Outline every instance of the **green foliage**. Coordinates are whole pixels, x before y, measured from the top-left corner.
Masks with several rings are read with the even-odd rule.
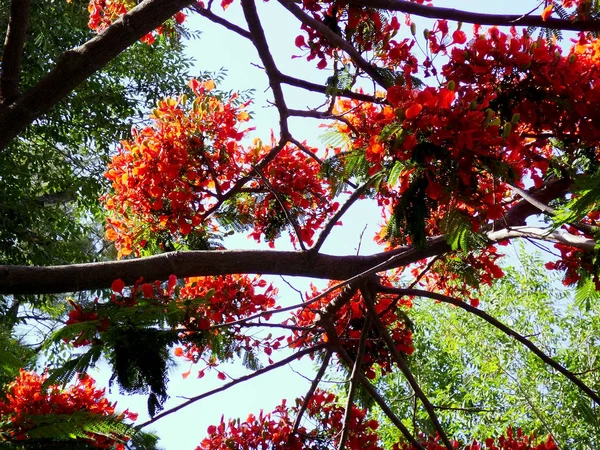
[[[354,76],[349,65],[344,65],[342,69],[336,69],[333,75],[327,79],[326,95],[335,96],[339,90],[346,90],[351,88],[354,82]]]
[[[426,176],[422,175],[413,178],[408,188],[402,195],[394,210],[394,212],[387,225],[387,237],[390,239],[400,239],[402,242],[405,238],[404,233],[406,232],[411,239],[416,248],[423,248],[426,244],[426,220],[429,214],[428,201],[425,193],[428,183]]]
[[[0,388],[13,381],[15,377],[19,374],[19,369],[25,367],[30,366],[36,356],[34,351],[30,349],[14,338],[10,330],[0,325]],[[0,396],[2,396],[2,391],[0,391]]]
[[[597,288],[596,284],[591,277],[587,276],[580,279],[576,287],[574,301],[575,305],[579,308],[588,312],[591,310],[592,306],[600,301],[600,292]]]
[[[164,403],[168,398],[166,386],[168,381],[168,371],[170,359],[170,348],[179,341],[177,334],[173,331],[166,331],[149,328],[143,329],[132,326],[113,331],[110,344],[111,349],[108,358],[114,372],[111,381],[116,380],[123,391],[130,393],[137,393],[148,394],[148,410],[151,417],[162,409]]]
[[[573,190],[574,194],[573,198],[569,201],[565,207],[559,210],[553,219],[556,227],[565,224],[578,222],[591,211],[599,209],[600,205],[600,170],[596,170],[595,173],[576,176],[574,180],[574,186]]]
[[[143,122],[152,103],[158,98],[183,91],[190,63],[183,55],[182,45],[175,40],[160,39],[153,47],[138,42],[117,58],[103,71],[89,78],[56,107],[33,124],[0,155],[0,190],[3,194],[0,200],[0,263],[5,264],[61,264],[98,259],[103,246],[102,211],[97,198],[107,189],[103,176],[110,153],[118,142],[128,134],[132,124]],[[32,0],[30,21],[22,64],[21,86],[23,91],[35,84],[49,70],[49,62],[56,61],[64,51],[87,41],[93,34],[87,27],[87,1],[76,0],[72,2]],[[10,0],[0,0],[0,33],[4,34],[9,16]]]
[[[92,345],[88,351],[80,355],[65,362],[56,368],[51,370],[47,379],[44,384],[47,386],[57,384],[65,386],[70,381],[79,373],[87,373],[88,369],[96,364],[102,353],[102,345]],[[54,337],[57,338],[60,333],[56,333]]]
[[[0,449],[22,450],[51,449],[80,450],[98,448],[85,440],[92,434],[110,437],[127,443],[128,448],[144,450],[157,450],[157,437],[150,433],[141,432],[123,422],[121,417],[114,415],[104,416],[84,411],[76,411],[67,415],[63,414],[27,415],[26,420],[33,425],[27,433],[27,441],[10,441],[0,442]],[[0,419],[0,437],[2,434],[2,423]]]
[[[464,310],[420,298],[409,313],[415,324],[415,353],[409,362],[419,384],[435,406],[436,411],[449,435],[467,441],[500,435],[509,426],[519,426],[543,438],[550,432],[562,449],[595,450],[600,444],[600,425],[590,400],[565,378],[549,369],[540,359],[519,343],[480,319]],[[595,391],[600,387],[597,356],[600,351],[598,336],[600,332],[600,303],[589,301],[589,312],[579,308],[578,301],[560,289],[558,280],[543,272],[543,265],[539,257],[521,250],[519,267],[507,268],[505,277],[481,293],[481,308],[532,341],[546,353],[575,373]],[[379,378],[379,387],[400,417],[406,417],[405,424],[415,431],[429,433],[434,431],[427,415],[419,402],[415,403],[412,391],[398,373]],[[396,428],[390,426],[382,433],[392,441],[398,437]]]
[[[453,251],[461,250],[465,252],[481,247],[487,243],[486,237],[478,233],[473,232],[471,223],[465,214],[460,211],[455,209],[450,211],[445,215],[440,224],[447,241]]]

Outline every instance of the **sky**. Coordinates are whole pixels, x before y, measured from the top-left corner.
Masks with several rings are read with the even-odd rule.
[[[260,409],[270,411],[285,398],[292,400],[306,393],[314,364],[306,358],[293,365],[293,370],[287,367],[273,371],[251,382],[243,383],[228,391],[198,402],[172,415],[158,421],[145,431],[155,430],[161,438],[161,446],[168,450],[193,450],[206,435],[207,426],[220,422],[220,416],[245,418],[249,413],[258,413]],[[194,58],[196,71],[217,71],[221,68],[228,68],[227,77],[217,88],[227,91],[253,89],[255,93],[252,107],[257,135],[268,142],[272,127],[277,132],[278,117],[275,108],[266,104],[270,97],[267,80],[254,47],[245,39],[192,13],[188,17],[187,27],[201,32],[200,38],[188,42],[188,52]],[[306,62],[305,58],[292,58],[291,55],[304,55],[294,44],[294,39],[300,32],[298,23],[274,0],[267,3],[256,1],[273,56],[284,73],[325,85],[332,72],[316,70],[316,61]],[[360,244],[361,254],[370,254],[382,250],[371,240],[381,223],[379,208],[367,202],[351,210],[343,219],[343,227],[337,227],[323,249],[326,254],[355,254]],[[165,408],[173,407],[190,397],[222,385],[215,372],[209,373],[201,380],[195,378],[196,369],[192,368],[192,374],[184,381],[180,374],[190,369],[189,365],[181,364],[172,370],[169,391],[171,397]],[[510,1],[496,2],[437,0],[435,6],[444,6],[473,11],[481,11],[499,13],[524,13],[533,8],[537,2]],[[319,137],[323,132],[314,119],[292,119],[290,121],[292,135],[315,146],[321,145]],[[319,106],[323,101],[323,97],[290,87],[285,87],[286,98],[290,108],[306,109]],[[118,399],[120,407],[141,413],[137,423],[146,421],[146,396],[119,396],[116,388],[108,395],[110,399]],[[269,277],[280,288],[280,301],[282,305],[299,302],[299,295],[276,277]],[[224,13],[217,4],[213,7],[216,13],[235,23],[245,24],[237,1]],[[228,248],[257,248],[257,243],[241,235],[227,241]],[[222,367],[228,375],[235,377],[247,373],[236,364]],[[309,280],[287,279],[298,289],[306,291]],[[101,368],[97,376],[100,385],[104,384],[108,368]],[[421,30],[431,24],[413,17]],[[277,249],[288,249],[283,241],[277,245]],[[408,33],[407,27],[403,26],[402,33]]]

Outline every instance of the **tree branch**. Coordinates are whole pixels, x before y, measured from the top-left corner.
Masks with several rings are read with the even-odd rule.
[[[437,415],[433,406],[425,394],[420,387],[404,358],[397,349],[393,340],[379,316],[375,308],[373,295],[371,293],[371,286],[365,286],[361,290],[365,303],[374,323],[375,328],[379,333],[400,370],[417,396],[421,401],[429,416],[437,433],[448,450],[453,450],[453,447],[438,419]]]
[[[327,86],[311,82],[280,73],[279,77],[281,82],[285,84],[310,91],[327,94]],[[378,97],[360,93],[345,89],[336,90],[336,97],[344,97],[372,103],[386,103],[385,97]]]
[[[375,388],[362,372],[358,371],[356,377],[357,379],[390,420],[401,432],[407,440],[418,450],[426,450],[414,437],[388,405],[387,401],[381,397]],[[345,363],[348,368],[353,367],[354,361],[340,343],[339,338],[331,321],[327,320],[323,324],[328,336],[329,340],[335,348],[337,353],[341,360]]]
[[[552,18],[542,19],[541,14],[531,15],[518,15],[496,14],[474,13],[450,8],[426,6],[405,0],[348,0],[350,5],[395,11],[435,19],[443,19],[482,25],[538,27],[545,28],[578,31],[600,31],[600,20],[577,20]]]
[[[389,83],[386,82],[385,78],[381,76],[374,66],[364,59],[358,51],[351,44],[328,28],[325,24],[309,16],[299,7],[295,4],[293,0],[278,0],[280,4],[293,14],[296,18],[306,25],[316,30],[334,46],[339,48],[345,52],[351,57],[355,64],[374,80],[378,84],[385,89],[388,87]]]
[[[561,243],[587,251],[593,251],[596,245],[596,240],[568,233],[562,233],[551,228],[544,228],[525,226],[520,226],[487,233],[487,237],[493,241],[500,241],[512,238],[521,237],[527,237],[552,242]]]
[[[296,417],[293,428],[292,434],[294,434],[298,431],[303,415],[307,408],[309,402],[317,388],[323,376],[329,365],[332,356],[332,352],[328,351],[315,377],[312,382],[310,387],[304,399]]]
[[[134,427],[139,430],[155,422],[188,406],[193,403],[213,395],[217,393],[222,392],[236,385],[247,381],[268,372],[286,365],[295,360],[312,353],[325,348],[327,344],[319,344],[312,347],[298,352],[273,364],[236,379],[220,387],[191,398],[181,404],[153,417],[147,421]]]
[[[420,260],[451,251],[443,235],[427,239],[426,247],[418,249],[411,246],[403,246],[388,252],[383,252],[367,256],[335,256],[323,254],[261,250],[202,251],[172,252],[145,258],[106,262],[41,267],[0,265],[0,294],[28,294],[61,293],[109,288],[115,279],[120,279],[130,286],[141,276],[146,280],[165,280],[172,274],[182,277],[251,273],[313,277],[321,279],[355,281],[385,270],[402,267]],[[527,217],[539,213],[539,209],[523,199],[510,209],[501,220],[495,222],[494,226],[501,229],[524,225]],[[567,179],[553,181],[530,195],[545,203],[568,192],[571,181]],[[274,157],[282,146],[277,145],[258,165],[262,168]],[[245,180],[235,184],[241,188]],[[223,196],[229,197],[230,191]]]
[[[289,115],[279,77],[280,73],[270,52],[269,47],[256,8],[254,0],[240,0],[252,39],[254,45],[264,66],[274,98],[275,105],[279,112],[280,118],[280,127],[281,135],[287,138],[290,136],[287,120]]]
[[[7,103],[19,96],[19,85],[21,66],[22,53],[26,38],[26,33],[29,20],[30,0],[12,0],[10,15],[2,57],[2,69],[0,81],[0,103]]]
[[[0,151],[4,150],[9,143],[32,122],[50,109],[69,94],[86,79],[103,68],[114,58],[146,34],[162,24],[167,19],[185,7],[191,4],[194,0],[145,0],[95,37],[84,44],[66,52],[59,59],[54,68],[34,86],[21,96],[11,103],[5,104],[0,113]]]
[[[370,186],[373,181],[374,177],[370,179],[352,193],[348,199],[336,213],[328,222],[320,233],[316,243],[310,250],[310,252],[318,253],[327,238],[335,225],[348,210],[364,193]]]
[[[362,372],[362,364],[364,356],[368,334],[371,327],[371,319],[370,315],[367,315],[361,333],[359,341],[357,355],[353,365],[350,378],[344,417],[343,422],[342,434],[338,446],[338,450],[344,450],[348,437],[351,417],[352,407],[354,403],[354,398],[357,388],[358,374]]]
[[[218,24],[232,31],[249,40],[252,40],[252,35],[246,30],[234,24],[219,16],[218,16],[208,9],[201,7],[198,3],[194,3],[192,9],[202,16],[213,22]]]

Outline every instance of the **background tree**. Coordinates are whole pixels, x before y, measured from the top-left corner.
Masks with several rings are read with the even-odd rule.
[[[460,309],[425,299],[417,299],[409,313],[415,327],[414,336],[415,353],[422,356],[412,360],[411,368],[423,389],[428,392],[441,420],[452,434],[467,438],[498,435],[515,423],[541,437],[550,433],[561,448],[593,449],[598,446],[598,423],[593,404],[564,378],[549,370],[543,362],[520,344],[492,326]],[[576,297],[560,288],[557,278],[543,270],[543,260],[522,248],[518,256],[518,264],[505,270],[505,276],[492,286],[481,293],[480,299],[483,310],[531,340],[564,365],[581,368],[579,375],[588,385],[597,385],[596,303],[580,303],[590,298]],[[417,431],[431,432],[428,418],[423,410],[415,407],[415,398],[411,389],[401,377],[393,373],[380,379],[380,388],[394,409],[406,420],[407,428],[415,427]],[[398,432],[392,425],[390,429],[392,437]],[[568,421],[558,419],[569,416]]]
[[[0,292],[6,295],[7,312],[19,313],[22,296],[98,291],[69,299],[70,310],[65,325],[44,340],[43,348],[70,342],[70,359],[51,370],[45,385],[65,384],[104,358],[111,364],[113,379],[124,392],[147,394],[151,421],[137,425],[140,429],[192,403],[305,356],[317,358],[320,368],[306,396],[294,405],[283,403],[272,413],[212,426],[199,448],[260,447],[295,448],[381,448],[377,421],[356,401],[366,393],[400,432],[393,448],[448,448],[477,449],[480,444],[463,441],[468,434],[441,419],[431,399],[437,387],[420,385],[411,317],[411,301],[418,296],[451,304],[483,320],[528,349],[547,366],[569,380],[593,406],[599,403],[597,380],[574,360],[551,357],[547,349],[478,307],[480,300],[472,288],[489,286],[506,275],[499,265],[499,243],[520,238],[553,243],[560,254],[545,268],[564,272],[564,285],[578,284],[581,298],[592,295],[598,281],[596,256],[598,112],[600,80],[595,32],[600,28],[595,4],[584,1],[549,2],[541,11],[506,16],[456,11],[404,0],[277,2],[300,22],[296,45],[306,58],[331,75],[323,86],[285,74],[272,54],[254,0],[239,0],[246,23],[236,25],[214,11],[213,3],[165,0],[89,2],[89,25],[99,35],[49,60],[55,63],[45,75],[28,79],[26,34],[29,15],[34,33],[33,7],[25,0],[12,1],[0,79],[0,148],[8,166],[1,180],[11,180],[6,210],[16,209],[17,191],[26,203],[38,199],[35,222],[13,216],[23,236],[6,229],[6,264],[0,270]],[[177,33],[186,7],[252,42],[264,69],[280,121],[270,143],[253,140],[248,101],[238,94],[219,92],[214,80],[191,80],[188,93],[159,100],[148,121],[135,128],[111,159],[106,174],[113,187],[101,197],[106,209],[106,240],[114,242],[118,261],[71,264],[85,259],[76,243],[98,225],[87,192],[95,196],[94,158],[80,149],[104,144],[104,133],[96,134],[72,106],[60,113],[60,101],[80,105],[75,88],[97,78],[121,93],[132,75],[121,68],[111,79],[109,63],[140,39],[150,44]],[[385,250],[369,256],[330,256],[320,250],[346,211],[365,196],[376,200],[387,223],[376,238]],[[171,353],[198,366],[198,377],[213,369],[223,381],[228,381],[218,364],[238,358],[253,372],[163,412]],[[415,436],[404,423],[403,408],[393,409],[370,380],[394,371],[401,373],[418,402],[419,429],[429,434]],[[278,309],[275,288],[253,273],[307,276],[331,281],[327,290],[311,289],[300,304]],[[224,251],[220,240],[230,233],[245,231],[274,248],[278,237],[288,234],[297,251]],[[313,149],[294,136],[288,122],[294,116],[329,122],[330,145],[325,149]],[[486,447],[554,449],[561,443],[508,429],[504,437],[487,437]],[[318,386],[331,361],[348,368],[348,393],[344,404]],[[313,109],[295,109],[287,102],[283,85],[324,94],[324,105]],[[432,28],[423,32],[423,51],[417,52],[417,29],[406,14],[437,18]],[[563,51],[553,40],[561,30],[580,31],[572,47]],[[40,168],[34,158],[48,135],[53,158]],[[447,20],[512,27],[506,30],[476,26],[469,34]],[[70,204],[65,210],[64,193],[74,189],[85,214]],[[57,125],[66,122],[83,126],[54,138]],[[545,40],[515,26],[550,29]],[[34,185],[14,177],[19,161]],[[59,222],[35,234],[33,228],[45,226],[51,210]],[[113,111],[131,113],[134,103],[124,102]],[[10,442],[23,435],[17,429],[8,432]],[[35,246],[39,237],[50,238],[47,246]],[[99,84],[87,90],[97,98]],[[58,251],[42,255],[57,242]],[[132,101],[144,99],[137,89]],[[153,46],[137,50],[153,54]],[[255,335],[257,327],[272,331]],[[223,0],[223,10],[234,2]]]

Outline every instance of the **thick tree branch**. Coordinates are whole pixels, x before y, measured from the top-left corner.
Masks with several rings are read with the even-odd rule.
[[[114,58],[146,34],[162,24],[167,19],[185,7],[191,4],[194,0],[145,0],[122,17],[97,36],[82,45],[64,53],[53,69],[34,86],[13,102],[5,105],[0,112],[0,151],[4,149],[21,131],[64,98],[89,77],[106,66]]]
[[[539,349],[535,344],[528,339],[485,312],[466,303],[458,299],[441,294],[417,289],[407,289],[395,288],[379,285],[377,288],[378,292],[387,293],[391,293],[400,295],[430,298],[435,300],[453,305],[478,316],[493,326],[519,342],[528,348],[545,363],[553,368],[563,375],[577,386],[597,404],[600,405],[600,396],[588,386],[573,373]]]
[[[29,18],[30,0],[12,0],[10,15],[2,57],[2,69],[0,81],[0,104],[6,103],[15,99],[19,94],[19,84],[21,68],[22,53],[26,38],[26,34]]]
[[[406,0],[349,0],[349,4],[353,5],[400,12],[435,19],[443,19],[482,25],[537,27],[577,31],[600,31],[600,20],[577,20],[550,18],[543,20],[541,14],[525,15],[490,14],[469,12],[451,8],[435,7],[414,3]]]
[[[443,235],[428,239],[426,247],[419,249],[407,245],[390,251],[366,256],[337,256],[310,253],[252,250],[171,252],[146,258],[107,262],[40,267],[30,266],[0,266],[0,294],[32,294],[72,292],[108,288],[114,280],[120,278],[128,285],[132,285],[140,276],[149,281],[165,280],[172,274],[181,277],[250,273],[302,276],[350,282],[386,270],[405,266],[420,260],[451,251]],[[523,225],[528,216],[540,213],[539,209],[523,199],[514,206],[494,224],[497,230]],[[571,180],[554,180],[530,195],[545,203],[567,193]],[[279,147],[274,148],[259,166],[263,169],[265,160],[275,158]]]
[[[321,254],[313,255],[297,252],[260,250],[204,251],[172,252],[146,258],[106,262],[41,267],[29,266],[0,266],[0,294],[49,293],[71,292],[109,288],[115,279],[122,279],[126,285],[132,285],[140,276],[147,280],[165,280],[173,273],[178,277],[202,276],[245,273],[254,273],[310,277],[335,280],[347,280],[357,276],[362,277],[394,267],[399,267],[450,249],[443,237],[430,240],[430,245],[424,249],[417,250],[409,246],[368,256],[334,256]]]

